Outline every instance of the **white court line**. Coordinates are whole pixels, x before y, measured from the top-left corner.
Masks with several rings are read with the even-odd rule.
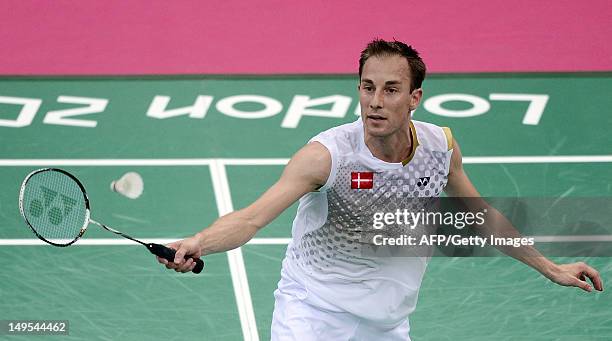
[[[175,159],[0,159],[0,166],[39,166],[43,167],[48,166],[208,166],[215,162],[219,162],[224,165],[251,165],[255,166],[260,165],[283,165],[287,163],[289,159],[285,158],[249,158],[239,159],[235,158],[221,159],[195,158],[183,159]],[[607,163],[612,162],[612,155],[568,155],[564,156],[493,156],[471,157],[463,157],[464,164],[497,164],[502,163],[507,164],[524,163],[528,164],[547,163]]]
[[[219,159],[226,165],[234,166],[239,165],[283,165],[288,164],[289,158],[260,158],[262,159],[249,158],[239,159],[236,158],[232,159]]]
[[[137,243],[123,238],[86,238],[82,239],[79,239],[76,243],[70,246],[116,246],[120,245],[135,246],[141,246]],[[39,239],[0,239],[0,246],[27,246],[50,245]],[[165,245],[180,239],[142,238],[148,243],[149,242]],[[52,239],[59,244],[65,244],[71,241],[70,239]]]
[[[248,281],[247,275],[241,248],[238,248],[227,252],[230,271],[236,299],[241,326],[244,340],[249,341],[259,341],[259,339],[255,317]],[[220,217],[233,211],[233,205],[227,176],[225,166],[222,161],[214,160],[210,165],[210,169],[214,192],[219,215]]]
[[[523,236],[526,238],[534,238],[534,242],[543,243],[579,242],[612,242],[612,235],[561,235],[559,236]],[[85,238],[76,242],[73,246],[140,246],[140,244],[121,238]],[[49,245],[38,239],[32,238],[27,239],[0,239],[0,246],[47,246]],[[291,238],[254,238],[246,244],[249,245],[287,245],[291,240]],[[157,238],[141,238],[148,242],[163,244],[167,244],[175,241],[179,239]],[[61,243],[66,243],[70,240],[56,240]]]
[[[463,163],[468,164],[496,164],[500,163],[507,164],[514,164],[523,163],[527,164],[538,163],[601,163],[612,162],[612,155],[570,155],[566,156],[494,156],[472,157],[463,157]]]
[[[43,167],[48,166],[208,166],[216,159],[180,159],[175,159],[0,159],[0,166],[39,166]]]
[[[612,235],[561,235],[559,236],[532,236],[535,242],[545,243],[566,242],[612,242]]]
[[[140,246],[140,244],[134,242],[123,238],[84,238],[79,240],[71,246]],[[0,239],[0,246],[43,246],[50,245],[37,238],[29,238],[25,239],[21,238],[17,238],[13,239]],[[291,240],[291,238],[254,238],[247,243],[249,245],[287,245]],[[141,238],[143,241],[165,245],[181,239],[179,238]],[[55,241],[61,244],[66,244],[71,240],[65,239],[56,239]]]
[[[246,244],[251,245],[285,245],[289,244],[292,239],[290,238],[253,238]]]

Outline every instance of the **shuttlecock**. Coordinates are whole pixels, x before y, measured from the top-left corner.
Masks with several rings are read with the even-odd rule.
[[[128,172],[122,176],[119,180],[113,181],[111,184],[111,190],[129,198],[134,199],[138,198],[142,193],[144,188],[144,184],[142,178],[138,173],[134,172]]]

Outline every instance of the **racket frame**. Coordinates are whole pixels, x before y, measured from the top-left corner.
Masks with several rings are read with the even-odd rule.
[[[57,168],[41,168],[29,173],[24,180],[21,186],[19,198],[19,209],[21,214],[28,226],[39,239],[54,246],[62,247],[66,247],[71,245],[81,238],[87,229],[90,221],[90,203],[85,189],[81,182],[76,177],[64,170]],[[65,244],[61,244],[48,240],[39,234],[27,218],[24,205],[23,198],[26,186],[29,180],[35,175],[47,171],[55,171],[63,174],[71,178],[79,187],[83,195],[85,206],[85,218],[82,226],[77,236],[71,241]]]
[[[19,197],[19,206],[20,212],[29,227],[38,238],[43,241],[54,246],[63,247],[69,246],[75,243],[78,239],[82,237],[90,223],[92,223],[108,231],[138,243],[144,246],[152,253],[169,261],[173,261],[175,256],[175,250],[169,248],[161,244],[145,243],[139,240],[91,219],[90,214],[90,206],[88,197],[85,189],[83,185],[75,176],[64,170],[57,168],[42,168],[29,173],[24,180],[21,186]],[[85,206],[85,217],[84,224],[81,228],[78,234],[73,240],[68,243],[64,244],[55,243],[41,236],[26,217],[23,199],[25,188],[29,180],[35,175],[46,171],[57,171],[71,178],[79,187],[83,195]],[[199,258],[193,258],[189,256],[185,256],[186,259],[191,258],[195,261],[197,265],[192,271],[195,273],[200,273],[204,266],[203,261]]]

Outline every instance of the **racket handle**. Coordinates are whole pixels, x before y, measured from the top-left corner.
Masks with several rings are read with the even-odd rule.
[[[174,260],[176,251],[163,245],[154,243],[145,244],[150,252],[157,256],[165,259],[171,262],[175,261]],[[193,259],[196,264],[192,272],[197,274],[201,272],[204,266],[204,262],[200,259],[187,256],[184,256],[185,260],[190,258]]]

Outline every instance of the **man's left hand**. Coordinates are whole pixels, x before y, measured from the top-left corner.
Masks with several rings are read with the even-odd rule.
[[[557,265],[553,271],[547,276],[550,280],[560,285],[578,287],[588,292],[593,290],[592,286],[587,282],[586,278],[589,278],[596,290],[603,291],[603,284],[599,273],[593,268],[583,262],[579,262],[575,263]]]

